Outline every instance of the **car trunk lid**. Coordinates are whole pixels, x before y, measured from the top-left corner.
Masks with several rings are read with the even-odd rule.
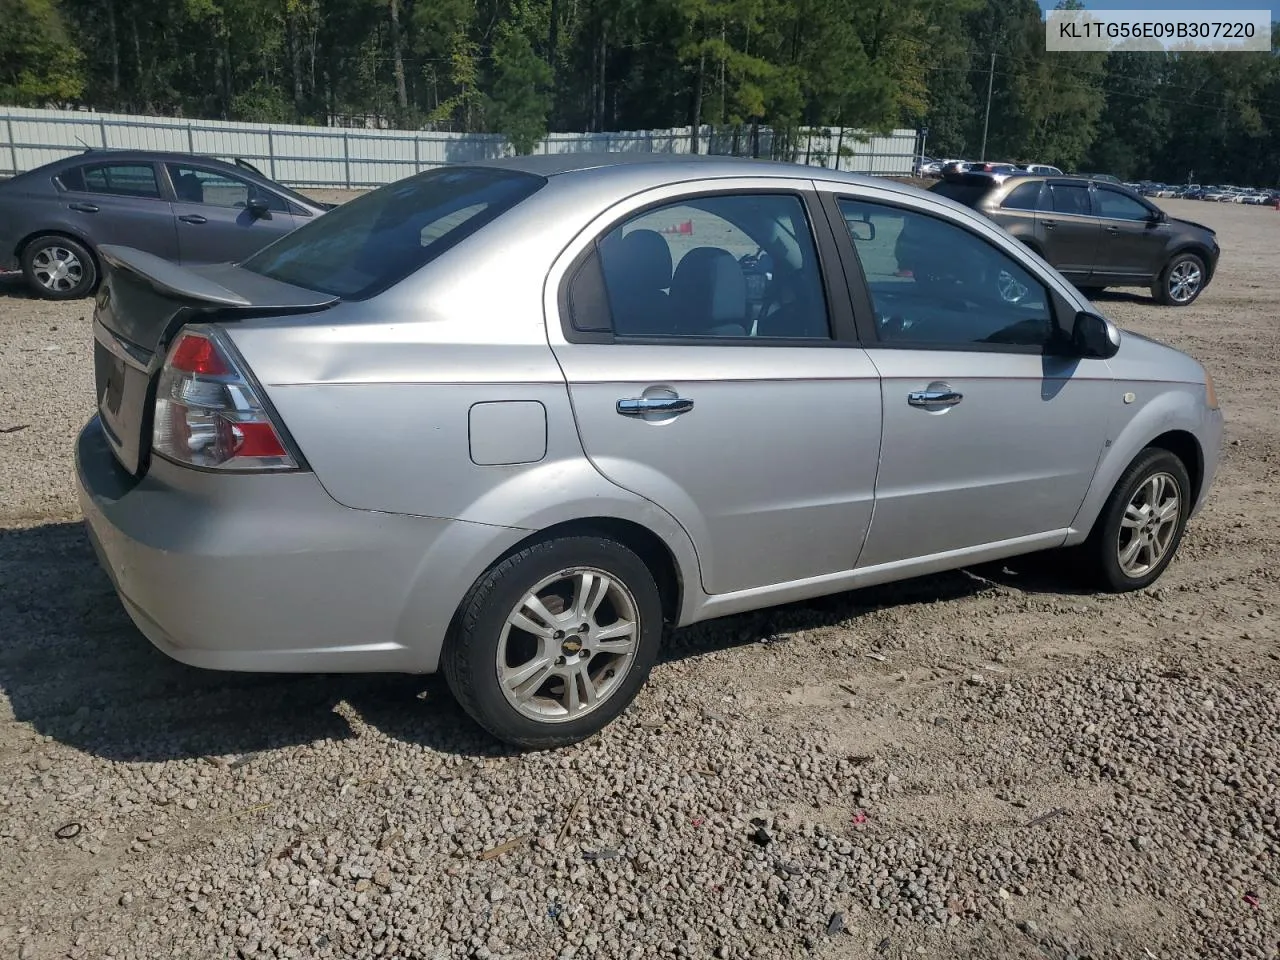
[[[231,264],[185,267],[130,247],[103,245],[98,248],[104,267],[104,276],[98,292],[94,320],[95,389],[100,418],[115,456],[130,473],[139,474],[145,470],[150,449],[155,386],[168,346],[179,329],[188,322],[229,321],[248,317],[295,314],[322,310],[338,302],[338,298],[264,277]]]

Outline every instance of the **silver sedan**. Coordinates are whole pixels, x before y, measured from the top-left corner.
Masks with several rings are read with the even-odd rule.
[[[256,671],[442,671],[465,710],[498,738],[535,748],[571,743],[602,729],[635,698],[658,654],[664,628],[1044,549],[1065,548],[1102,590],[1137,590],[1155,581],[1173,559],[1187,522],[1203,505],[1218,463],[1222,424],[1209,375],[1187,355],[1116,328],[1052,268],[977,212],[901,184],[790,165],[703,158],[574,155],[525,158],[437,169],[390,185],[336,209],[236,265],[182,267],[127,247],[107,245],[94,320],[98,414],[84,429],[76,450],[81,502],[92,540],[130,615],[149,640],[175,659],[204,668]]]

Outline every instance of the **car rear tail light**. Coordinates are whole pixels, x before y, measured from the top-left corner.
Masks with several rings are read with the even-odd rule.
[[[152,450],[167,459],[199,468],[238,471],[298,469],[298,462],[290,452],[252,383],[216,330],[209,328],[185,328],[170,349],[157,386]]]

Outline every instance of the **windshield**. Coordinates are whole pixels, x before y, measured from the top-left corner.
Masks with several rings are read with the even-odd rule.
[[[531,195],[546,182],[543,178],[517,171],[479,167],[447,167],[416,175],[386,186],[340,206],[276,241],[242,263],[242,268],[276,280],[350,300],[365,299],[387,289]]]

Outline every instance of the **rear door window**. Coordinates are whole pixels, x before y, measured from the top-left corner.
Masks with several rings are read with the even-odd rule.
[[[1006,209],[1034,211],[1038,206],[1041,188],[1041,183],[1037,181],[1019,185],[1006,197],[1001,206]]]
[[[1070,184],[1058,183],[1050,185],[1051,209],[1057,213],[1085,216],[1091,216],[1092,212],[1088,186],[1083,184]]]
[[[531,195],[545,183],[544,178],[523,172],[480,167],[447,167],[410,177],[341,205],[268,246],[241,264],[242,268],[287,283],[351,300],[366,299],[392,286]]]
[[[120,163],[116,164],[98,163],[73,168],[59,173],[59,179],[68,190],[111,195],[161,199],[161,193],[154,166],[148,163]]]

